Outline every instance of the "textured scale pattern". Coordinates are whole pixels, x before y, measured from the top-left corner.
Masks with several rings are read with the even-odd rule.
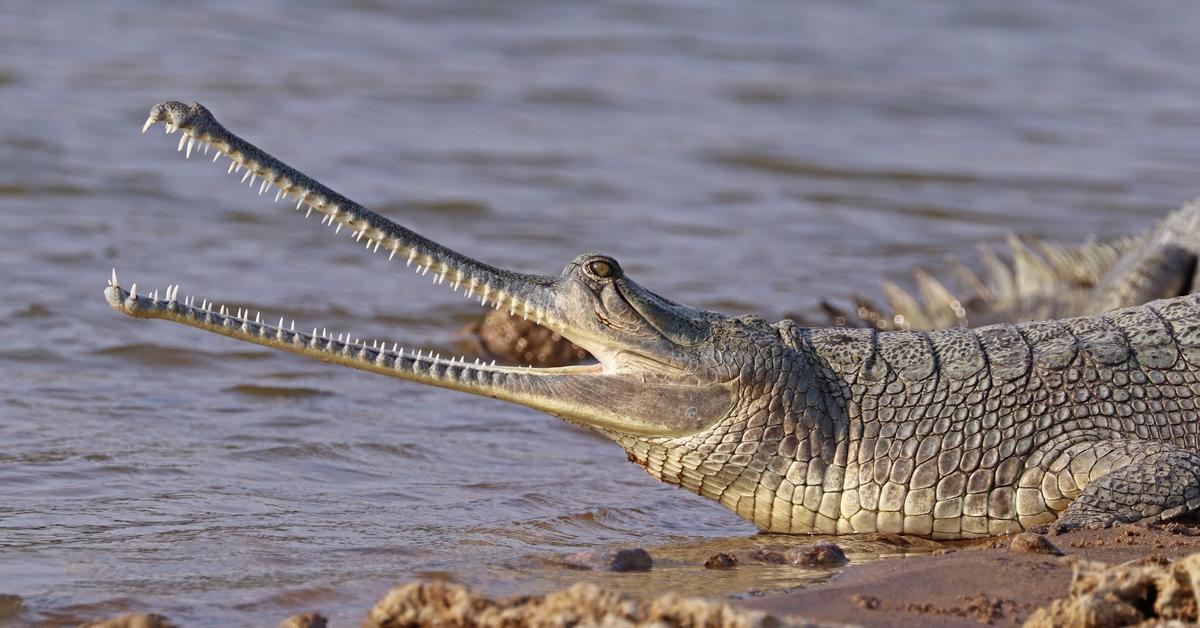
[[[806,329],[785,321],[776,326],[776,342],[761,341],[753,366],[743,367],[742,380],[758,383],[744,388],[733,416],[698,434],[679,438],[647,438],[613,435],[652,475],[723,503],[765,531],[845,533],[890,532],[949,538],[995,535],[1058,521],[1062,525],[1096,525],[1168,518],[1200,507],[1200,459],[1197,455],[1197,399],[1200,395],[1200,301],[1191,295],[1082,318],[927,332],[881,332],[865,329]]]

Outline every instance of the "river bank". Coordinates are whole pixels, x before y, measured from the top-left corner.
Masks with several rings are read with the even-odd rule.
[[[1161,562],[1200,552],[1200,525],[1169,524],[1158,526],[1122,526],[1105,530],[1080,530],[1046,538],[1063,553],[1058,555],[1015,550],[1010,537],[997,537],[984,544],[953,547],[931,554],[916,555],[901,559],[852,564],[822,584],[800,590],[743,601],[738,606],[782,616],[793,615],[819,622],[888,626],[947,626],[975,622],[994,625],[1021,625],[1036,611],[1067,595],[1075,565],[1081,561],[1099,561],[1112,565],[1140,561]]]

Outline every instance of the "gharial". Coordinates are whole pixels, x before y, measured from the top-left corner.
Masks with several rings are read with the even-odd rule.
[[[444,247],[358,205],[225,130],[202,105],[167,102],[155,106],[143,130],[164,121],[168,133],[181,132],[179,150],[212,149],[230,159],[229,168],[287,198],[368,246],[500,308],[527,315],[591,352],[598,361],[592,365],[534,369],[488,365],[309,333],[179,296],[177,285],[148,295],[111,281],[104,294],[112,308],[134,317],[169,320],[234,338],[376,373],[520,403],[596,430],[612,439],[653,476],[718,501],[766,531],[793,533],[899,532],[943,538],[991,535],[1047,524],[1070,527],[1170,519],[1200,507],[1197,402],[1200,397],[1200,304],[1195,296],[1181,296],[1085,317],[927,332],[802,327],[786,319],[773,325],[755,316],[732,317],[676,304],[636,284],[611,257],[587,253],[570,262],[558,276],[532,276],[498,269]]]
[[[1105,242],[1089,241],[1079,244],[1023,239],[1011,233],[1008,239],[1009,262],[988,245],[981,242],[979,260],[984,272],[978,275],[958,259],[949,258],[944,261],[956,289],[950,289],[933,273],[919,268],[913,271],[916,295],[890,281],[882,283],[887,309],[859,295],[849,310],[822,299],[817,312],[788,315],[802,325],[868,327],[880,330],[929,330],[1077,316],[1145,303],[1151,299],[1178,296],[1200,290],[1197,260],[1200,255],[1200,198],[1169,214],[1151,229],[1135,235]],[[479,353],[514,363],[555,366],[579,363],[591,357],[567,340],[549,330],[499,310],[489,310],[483,319],[466,330],[477,341]]]

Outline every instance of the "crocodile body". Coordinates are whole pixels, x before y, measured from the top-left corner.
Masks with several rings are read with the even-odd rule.
[[[901,532],[943,538],[991,535],[1051,523],[1065,527],[1169,519],[1200,507],[1200,456],[1196,455],[1198,426],[1194,398],[1200,394],[1200,303],[1189,295],[1081,318],[928,332],[803,327],[787,320],[772,325],[757,317],[731,317],[674,303],[638,285],[610,257],[585,253],[556,276],[524,275],[498,269],[441,246],[343,197],[224,129],[204,107],[171,102],[155,107],[145,127],[163,121],[190,153],[195,143],[229,158],[231,173],[243,168],[285,197],[377,251],[498,308],[520,313],[573,341],[596,357],[596,365],[533,369],[480,364],[303,331],[179,296],[177,285],[146,296],[112,278],[104,296],[113,308],[132,317],[162,319],[341,365],[528,405],[609,436],[653,476],[718,501],[766,531],[792,533]]]

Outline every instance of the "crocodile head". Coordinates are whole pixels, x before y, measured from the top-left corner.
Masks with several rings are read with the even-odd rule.
[[[294,325],[268,325],[262,317],[179,296],[177,285],[163,293],[138,294],[136,283],[126,289],[117,282],[115,271],[104,294],[113,308],[132,317],[164,319],[302,355],[395,377],[515,402],[618,437],[677,437],[701,432],[722,421],[734,408],[743,365],[754,360],[737,360],[737,352],[754,351],[751,336],[773,333],[762,321],[728,317],[683,306],[656,295],[627,277],[616,259],[596,254],[579,255],[557,276],[527,275],[499,269],[448,249],[382,217],[317,182],[226,130],[201,105],[168,102],[155,106],[142,132],[158,122],[164,123],[168,134],[180,132],[179,151],[215,153],[213,161],[227,156],[229,171],[263,192],[274,187],[277,201],[286,198],[307,216],[315,212],[336,232],[344,231],[371,250],[423,274],[434,273],[436,284],[445,284],[491,306],[527,316],[587,349],[598,360],[595,364],[557,368],[510,367],[437,356],[428,353],[297,330]]]

